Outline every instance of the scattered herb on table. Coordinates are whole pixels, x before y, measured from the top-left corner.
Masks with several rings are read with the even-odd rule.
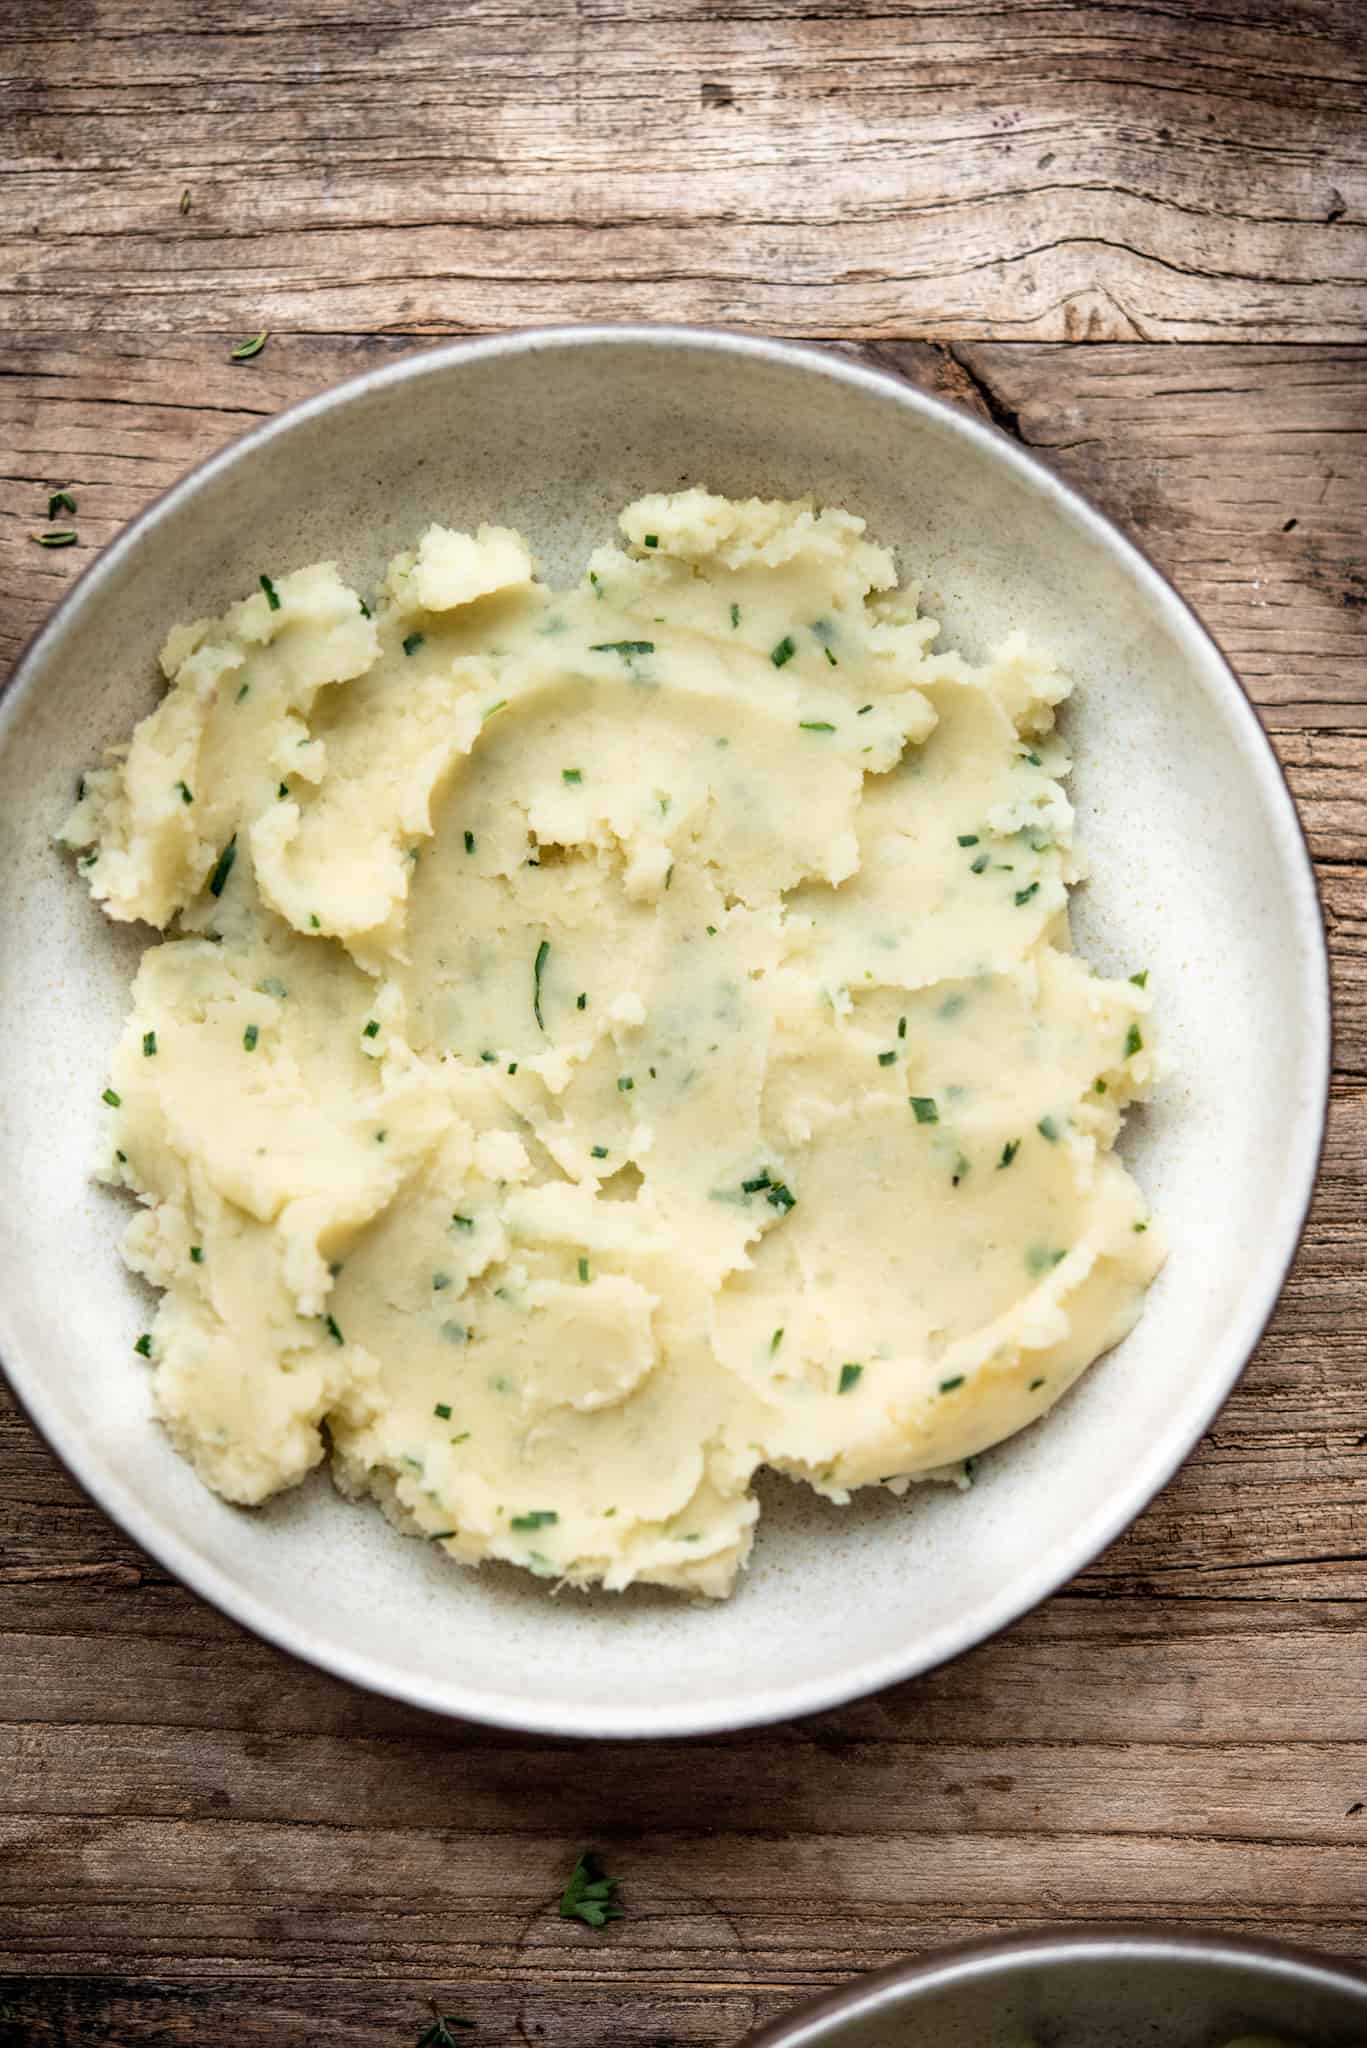
[[[44,548],[58,549],[76,545],[79,537],[76,531],[70,529],[50,530],[42,532],[33,532],[30,537],[35,543]]]
[[[269,338],[269,330],[263,330],[256,335],[240,342],[231,350],[229,360],[233,362],[243,362],[253,359],[261,353]]]
[[[433,2005],[434,2019],[419,2038],[415,2048],[457,2048],[453,2033],[455,2029],[475,2031],[475,2022],[465,2017],[449,2014],[440,2014]],[[431,1540],[440,1540],[456,1532],[446,1531],[435,1534]]]
[[[596,1854],[587,1849],[578,1860],[560,1899],[559,1912],[561,1917],[580,1920],[589,1927],[602,1930],[609,1921],[623,1917],[621,1909],[614,1901],[618,1881],[603,1873]]]
[[[63,511],[75,517],[77,511],[77,505],[74,497],[67,489],[59,489],[50,494],[48,502],[47,516],[50,522],[55,520]]]

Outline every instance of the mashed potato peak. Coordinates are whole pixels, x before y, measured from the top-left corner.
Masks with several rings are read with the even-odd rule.
[[[1016,636],[981,669],[932,647],[938,633],[854,516],[808,504],[735,503],[697,491],[639,500],[573,590],[546,589],[515,532],[429,529],[366,603],[325,563],[282,576],[225,613],[169,634],[164,699],[88,781],[64,834],[109,916],[175,930],[144,954],[112,1071],[109,1177],[139,1197],[123,1255],[164,1294],[148,1344],[161,1418],[206,1482],[234,1502],[259,1503],[331,1454],[336,1481],[466,1562],[502,1558],[548,1577],[728,1592],[753,1540],[755,1469],[772,1465],[842,1502],[852,1487],[941,1474],[1040,1416],[1134,1322],[1161,1253],[1140,1192],[1112,1152],[1124,1109],[1151,1076],[1144,987],[1097,977],[1069,951],[1065,892],[1079,872],[1054,711],[1069,685]]]

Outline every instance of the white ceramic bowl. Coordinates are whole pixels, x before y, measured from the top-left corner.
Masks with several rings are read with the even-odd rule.
[[[1278,1943],[1175,1929],[1101,1925],[980,1941],[894,1966],[795,2009],[750,2038],[742,2048],[1030,2048],[1222,2048],[1252,2034],[1301,2048],[1363,2048],[1367,2041],[1367,1971]]]
[[[156,1559],[265,1638],[357,1682],[439,1711],[525,1729],[641,1737],[736,1727],[825,1707],[927,1669],[1002,1627],[1071,1577],[1142,1510],[1197,1439],[1239,1375],[1273,1305],[1296,1244],[1317,1164],[1326,1091],[1329,1020],[1324,943],[1310,865],[1288,791],[1252,710],[1212,641],[1169,586],[1103,518],[1018,447],[964,413],[832,355],[714,332],[575,328],[444,347],[342,385],[264,425],[188,476],[107,548],[31,647],[0,705],[0,1354],[21,1401],[77,1479]],[[984,1459],[971,1496],[927,1488],[835,1509],[794,1485],[771,1483],[752,1565],[731,1604],[695,1607],[659,1593],[560,1597],[502,1567],[468,1574],[335,1495],[324,1476],[262,1510],[242,1513],[208,1494],[158,1431],[133,1343],[150,1305],[114,1251],[126,1203],[85,1181],[102,1119],[99,1097],[140,936],[109,927],[51,841],[82,769],[156,700],[154,656],[168,622],[218,608],[271,573],[333,555],[363,587],[424,522],[504,521],[526,530],[553,572],[575,569],[629,498],[689,481],[732,494],[814,494],[867,515],[957,646],[976,656],[1015,625],[1030,629],[1076,674],[1074,799],[1094,878],[1076,896],[1079,944],[1104,969],[1148,967],[1171,1078],[1127,1132],[1123,1148],[1167,1221],[1174,1249],[1138,1330],[1039,1427]]]

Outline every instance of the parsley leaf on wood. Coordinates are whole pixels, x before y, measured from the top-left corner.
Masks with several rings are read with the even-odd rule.
[[[622,1909],[612,1902],[618,1881],[603,1874],[593,1851],[586,1849],[577,1862],[561,1897],[559,1907],[560,1917],[576,1918],[592,1928],[601,1929],[611,1920],[622,1917]]]

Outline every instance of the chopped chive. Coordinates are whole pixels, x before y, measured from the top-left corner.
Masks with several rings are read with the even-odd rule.
[[[245,1049],[250,1052],[257,1048],[259,1033],[258,1025],[253,1022],[246,1026],[243,1035],[243,1044]]]
[[[517,1530],[533,1530],[554,1525],[558,1522],[558,1512],[549,1510],[532,1510],[523,1515],[510,1518],[510,1528]]]
[[[1124,1057],[1129,1058],[1143,1049],[1143,1039],[1137,1023],[1131,1022],[1127,1032],[1125,1042]]]
[[[474,1219],[457,1212],[452,1213],[452,1224],[457,1227],[471,1232],[475,1227]]]
[[[608,1155],[608,1148],[600,1145],[595,1145],[591,1150],[591,1156],[596,1159],[605,1159]]]
[[[497,1053],[491,1049],[483,1049],[479,1055],[481,1062],[489,1064],[497,1064]]]
[[[241,685],[236,693],[234,700],[235,703],[240,703],[246,698],[249,693],[250,686],[248,682],[244,681]]]
[[[741,1188],[744,1193],[753,1193],[770,1188],[773,1184],[768,1171],[764,1170],[758,1176],[742,1181]]]
[[[510,1076],[516,1075],[518,1069],[518,1063],[514,1061],[509,1061],[507,1070]]]
[[[189,187],[182,190],[178,206],[179,213],[183,216],[188,215],[192,206],[192,196]]]
[[[1148,1225],[1147,1221],[1133,1223],[1132,1227],[1133,1233],[1140,1234],[1144,1233],[1148,1230]]]
[[[136,1341],[133,1347],[134,1351],[145,1358],[150,1357],[152,1340],[150,1333],[143,1333]]]
[[[538,947],[534,963],[534,1015],[538,1028],[544,1033],[545,1029],[541,1005],[543,972],[551,949],[549,940],[543,938]]]
[[[962,834],[957,836],[957,842],[960,847],[967,847],[979,844],[979,834]]]
[[[282,801],[288,799],[290,795],[289,787],[287,782],[281,781],[278,786],[277,799]]]
[[[591,643],[589,651],[614,652],[628,661],[637,656],[655,653],[655,642],[646,640],[621,640],[603,643]]]
[[[337,1344],[342,1344],[345,1340],[334,1316],[329,1313],[325,1318],[325,1326],[329,1334]]]
[[[1104,1077],[1099,1076],[1094,1080],[1093,1087],[1094,1092],[1099,1095],[1105,1095],[1107,1092],[1107,1084]]]
[[[644,536],[644,543],[645,547],[653,549],[658,547],[658,536],[654,534],[648,534]]]
[[[373,1039],[379,1035],[380,1026],[377,1020],[371,1019],[365,1024],[362,1035],[368,1039]]]
[[[577,768],[572,769],[562,769],[562,781],[569,785],[577,785],[582,783],[582,772]]]
[[[198,1264],[203,1263],[203,1248],[199,1245],[194,1245],[189,1248],[189,1256],[192,1262]]]
[[[457,1533],[453,1528],[429,1532],[427,1539],[433,1542],[442,1542],[453,1538]],[[433,2041],[440,2038],[451,2039],[449,2028],[444,2019],[440,2022],[441,2028],[441,2035],[437,2035],[435,2029],[429,2030]],[[466,2024],[461,2021],[456,2024]],[[452,1439],[453,1442],[460,1439]]]
[[[1046,1384],[1045,1377],[1041,1376],[1034,1379],[1029,1383],[1028,1391],[1034,1392]]]
[[[964,1384],[965,1374],[958,1374],[941,1381],[939,1385],[939,1391],[943,1394],[956,1390]]]
[[[961,1152],[956,1158],[951,1180],[952,1186],[957,1187],[971,1170],[971,1162]]]
[[[895,1049],[878,1053],[878,1064],[884,1068],[895,1063],[897,1056]]]
[[[849,1362],[841,1365],[837,1392],[842,1395],[851,1391],[857,1384],[862,1376],[864,1368],[862,1364]]]
[[[1021,1141],[1017,1138],[1006,1142],[1004,1146],[998,1164],[998,1170],[1009,1167],[1018,1153]]]
[[[580,992],[576,999],[576,1008],[580,1011],[586,1010],[587,1004],[587,996],[586,992]]]
[[[149,1057],[157,1055],[157,1036],[154,1029],[144,1033],[142,1047],[144,1057]]]
[[[77,544],[79,535],[73,530],[65,529],[31,533],[30,538],[39,546],[50,549],[61,549]]]
[[[236,859],[237,845],[237,835],[235,831],[220,853],[209,879],[209,889],[212,896],[216,898],[221,896]]]
[[[405,636],[402,641],[403,653],[409,657],[413,656],[425,642],[425,635],[417,630]]]
[[[432,1289],[437,1292],[444,1291],[450,1287],[452,1283],[450,1274],[443,1271],[437,1271],[432,1278]]]
[[[791,635],[785,635],[771,650],[770,659],[774,666],[781,668],[796,654],[796,644]]]
[[[1038,753],[1032,750],[1025,750],[1017,757],[1037,767],[1042,765],[1041,758]]]
[[[445,1403],[436,1403],[434,1407],[434,1415],[443,1420],[450,1420],[453,1412],[451,1406]]]
[[[590,1262],[586,1256],[580,1256],[577,1261],[578,1278],[581,1284],[588,1284],[590,1277]]]
[[[937,1103],[935,1098],[912,1096],[909,1101],[918,1124],[936,1124],[939,1120]]]
[[[451,1436],[450,1441],[451,1445],[460,1445],[469,1439],[471,1432],[467,1430]]]
[[[486,722],[499,711],[506,707],[508,700],[503,698],[488,706],[481,715],[482,722]]]
[[[768,1191],[766,1198],[769,1204],[785,1214],[796,1205],[796,1198],[784,1183],[776,1182]]]
[[[309,917],[309,924],[311,929],[316,930],[321,930],[320,920],[316,912],[310,912]]]
[[[1130,976],[1129,979],[1132,984],[1142,989],[1147,985],[1149,970],[1145,969]]]
[[[1056,1142],[1060,1135],[1058,1123],[1051,1115],[1047,1115],[1037,1122],[1038,1133],[1049,1142]]]
[[[232,363],[250,360],[260,354],[269,337],[269,330],[264,330],[256,335],[237,344],[232,350],[229,359]]]
[[[906,1016],[901,1016],[898,1021],[897,1028],[897,1037],[901,1040],[905,1040],[907,1033],[907,1020]]]
[[[972,874],[979,875],[985,872],[989,864],[990,856],[985,852],[976,857],[970,865]]]
[[[471,854],[475,851],[476,843],[472,830],[466,829],[463,835],[464,843],[464,847],[467,854]]]
[[[730,620],[732,628],[735,629],[739,626],[741,614],[739,604],[733,601],[730,605]]]
[[[835,667],[839,665],[838,660],[831,648],[827,645],[823,650],[826,659],[829,665]]]
[[[1039,888],[1039,883],[1037,879],[1023,889],[1015,892],[1014,900],[1017,907],[1025,906],[1037,893]]]
[[[619,1076],[617,1080],[617,1086],[618,1092],[630,1092],[634,1087],[634,1079],[630,1076]]]
[[[194,803],[193,794],[184,780],[178,780],[174,786],[180,793],[183,802],[187,805]]]
[[[106,1087],[101,1098],[110,1107],[117,1108],[121,1106],[121,1096],[110,1087]]]
[[[77,504],[70,492],[62,488],[49,495],[47,515],[50,522],[56,519],[59,513],[66,512],[75,517],[77,510]]]
[[[369,620],[372,616],[372,611],[366,601],[358,596],[358,604],[361,616]]]
[[[780,1326],[774,1330],[769,1343],[769,1353],[772,1357],[777,1351],[782,1341],[784,1334],[784,1327]]]
[[[718,928],[714,925],[709,924],[705,928],[706,935],[715,936]]]
[[[260,585],[267,599],[269,609],[273,612],[280,611],[281,603],[276,587],[269,576],[263,573],[259,577]]]
[[[836,731],[836,727],[833,722],[819,720],[799,721],[799,729],[812,732],[831,733]]]

